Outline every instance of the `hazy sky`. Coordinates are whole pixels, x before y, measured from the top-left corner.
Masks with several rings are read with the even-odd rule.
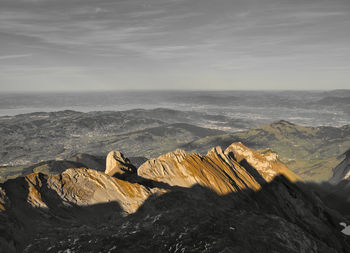
[[[0,91],[41,90],[143,89],[323,89],[350,88],[350,0],[344,0],[0,0]]]

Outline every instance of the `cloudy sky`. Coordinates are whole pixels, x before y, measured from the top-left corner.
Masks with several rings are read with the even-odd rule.
[[[350,88],[350,0],[128,0],[0,0],[0,91],[131,89],[323,89]]]

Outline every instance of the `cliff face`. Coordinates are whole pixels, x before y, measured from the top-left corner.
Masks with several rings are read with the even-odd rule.
[[[0,185],[0,228],[3,234],[0,238],[1,248],[6,251],[47,252],[71,251],[82,252],[170,252],[255,252],[257,246],[263,253],[272,250],[279,252],[346,252],[341,233],[337,225],[343,218],[329,210],[314,196],[305,193],[291,182],[300,179],[279,161],[276,154],[269,150],[257,151],[252,150],[239,143],[233,143],[224,151],[219,147],[213,148],[205,155],[191,154],[178,150],[147,161],[137,169],[128,170],[132,164],[120,152],[112,151],[106,161],[106,173],[86,168],[68,169],[57,175],[48,175],[37,173],[7,181]]]
[[[345,151],[345,159],[337,166],[333,169],[333,175],[329,182],[333,184],[336,184],[342,181],[343,180],[350,180],[350,151],[349,149],[346,153]]]

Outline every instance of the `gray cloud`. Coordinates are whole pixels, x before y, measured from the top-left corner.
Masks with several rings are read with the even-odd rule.
[[[36,80],[33,76],[40,76],[40,81],[45,77],[50,83],[52,78],[69,80],[69,75],[83,88],[92,78],[96,84],[100,82],[111,88],[125,88],[122,83],[127,83],[136,88],[166,88],[162,85],[168,82],[180,88],[186,83],[199,88],[208,88],[214,81],[216,88],[237,88],[237,84],[253,87],[258,83],[269,88],[285,86],[290,89],[290,81],[286,82],[282,77],[293,77],[295,88],[301,88],[306,83],[317,89],[319,80],[330,80],[329,87],[346,87],[350,78],[350,35],[347,31],[350,26],[350,3],[346,0],[233,0],[127,0],[44,0],[0,0],[0,86],[11,81],[11,87],[21,87],[25,76],[32,74],[26,83],[26,87]],[[331,81],[331,76],[336,76],[339,71],[344,79],[337,78],[338,85]],[[23,78],[16,81],[16,73],[20,73]],[[269,75],[268,81],[263,79]],[[300,76],[296,76],[299,70]]]

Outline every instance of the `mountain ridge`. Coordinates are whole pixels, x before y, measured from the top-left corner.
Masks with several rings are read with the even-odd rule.
[[[117,175],[113,177],[103,172],[85,168],[70,168],[56,175],[47,175],[40,173],[33,173],[26,176],[8,180],[0,185],[0,212],[1,228],[4,233],[0,241],[9,252],[25,250],[27,252],[54,252],[69,250],[79,252],[107,252],[114,250],[140,252],[155,252],[174,251],[178,249],[203,251],[206,247],[211,252],[219,252],[226,249],[235,252],[254,252],[252,247],[243,242],[248,238],[253,243],[265,249],[281,249],[293,252],[346,252],[346,246],[337,224],[345,218],[324,206],[322,202],[311,194],[307,194],[287,178],[295,182],[300,180],[294,173],[286,168],[270,150],[256,151],[249,149],[241,143],[233,143],[224,151],[219,147],[212,148],[206,155],[190,154],[182,150],[176,150],[145,162],[140,167],[121,178]],[[125,165],[121,164],[112,164],[109,168]],[[266,244],[265,238],[271,238],[270,243]],[[121,159],[112,155],[108,159]]]

